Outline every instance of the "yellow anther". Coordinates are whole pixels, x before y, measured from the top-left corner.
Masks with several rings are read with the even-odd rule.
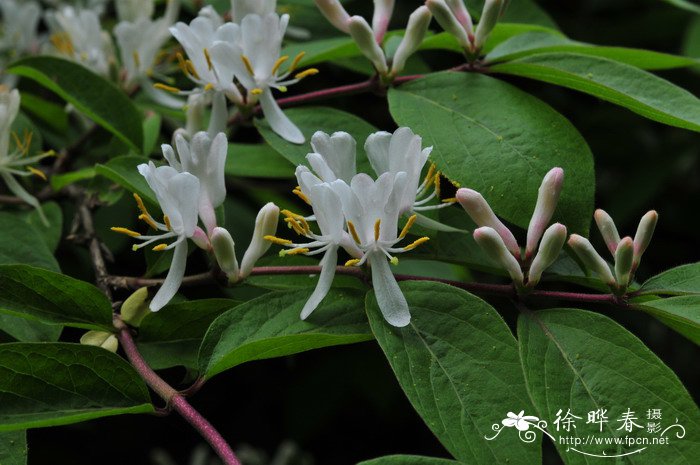
[[[47,181],[47,177],[45,173],[33,167],[29,166],[28,165],[27,169],[29,172],[45,181]]]
[[[171,231],[172,229],[170,221],[168,216],[166,215],[163,216],[164,222],[165,224],[167,229]]]
[[[285,217],[294,219],[297,223],[299,223],[302,228],[307,233],[310,229],[308,223],[305,218],[301,215],[295,213],[285,209],[280,212],[285,216]]]
[[[290,66],[289,71],[290,73],[294,71],[297,67],[299,63],[305,55],[307,53],[302,51],[296,55]]]
[[[288,91],[288,88],[285,86],[278,86],[277,88],[279,91],[284,93]]]
[[[311,206],[311,202],[307,196],[302,192],[300,188],[296,188],[291,192],[294,193],[296,195],[306,203]]]
[[[294,255],[305,254],[309,252],[311,250],[308,248],[295,248],[293,249],[280,251],[279,256],[283,257],[287,255]]]
[[[214,89],[214,84],[210,83],[207,83],[204,87],[204,91],[208,91]]]
[[[444,203],[453,203],[457,202],[457,199],[453,197],[454,198],[450,198],[442,199],[443,204]]]
[[[428,237],[421,237],[412,243],[405,247],[404,246],[404,251],[409,251],[414,249],[420,245],[430,240],[430,238]]]
[[[349,260],[343,265],[347,267],[354,266],[355,266],[362,260],[358,259],[350,259],[352,260]]]
[[[57,156],[57,153],[52,149],[49,150],[40,154],[41,157],[48,157]]]
[[[315,75],[319,73],[319,70],[315,68],[310,68],[306,70],[296,74],[294,77],[296,79],[302,79],[309,76]]]
[[[110,229],[115,232],[128,235],[129,236],[133,237],[137,237],[141,236],[141,234],[132,230],[126,228],[120,227],[111,227]]]
[[[407,221],[399,236],[399,239],[403,239],[408,233],[415,222],[417,218],[417,214],[413,214]]]
[[[25,153],[28,153],[30,148],[33,136],[33,132],[25,132],[24,137],[24,145]]]
[[[132,55],[133,57],[134,62],[137,68],[140,68],[141,63],[140,58],[138,51],[134,51]]]
[[[23,142],[19,137],[15,131],[12,131],[11,134],[12,137],[18,150],[23,154],[27,153],[26,152],[26,149]]]
[[[173,93],[180,93],[181,91],[179,88],[160,83],[156,83],[152,86],[154,86],[154,88],[162,90]]]
[[[284,220],[288,225],[290,227],[298,234],[300,235],[304,235],[307,233],[306,232],[300,224],[293,218],[289,218],[289,217]]]
[[[72,42],[68,34],[64,32],[60,32],[50,36],[50,41],[58,51],[64,54],[69,55],[73,55],[74,49]]]
[[[434,163],[431,163],[427,174],[424,181],[426,185],[426,187],[428,187],[433,183],[434,179],[435,170],[436,168]]]
[[[142,214],[138,216],[138,219],[143,221],[149,225],[152,229],[158,230],[158,228],[156,224],[152,218],[147,214]]]
[[[291,240],[279,238],[275,236],[269,235],[267,235],[263,237],[263,239],[278,245],[288,245],[293,244]]]
[[[195,68],[191,60],[186,60],[185,63],[187,71],[196,79],[200,79],[200,77]]]
[[[440,196],[440,184],[441,174],[438,170],[438,172],[436,172],[434,180],[435,186],[435,192],[437,197],[439,198]]]
[[[137,204],[139,210],[144,214],[148,216],[150,216],[150,215],[142,199],[137,193],[133,193],[133,196]]]
[[[374,225],[374,235],[375,241],[378,241],[380,236],[380,231],[381,219],[377,219]]]
[[[213,64],[209,53],[207,48],[204,48],[203,51],[207,64],[209,70],[212,70],[213,68]]]
[[[187,68],[186,62],[182,54],[183,53],[177,52],[175,56],[178,62],[178,66],[183,73],[184,74],[189,77],[189,71]]]
[[[289,55],[284,55],[277,59],[270,73],[274,75],[279,69],[282,64],[289,59]]]
[[[393,256],[390,260],[390,264],[395,266],[399,264],[399,259],[397,257]]]
[[[260,88],[254,88],[249,92],[254,95],[259,95],[263,93],[263,90]]]
[[[252,77],[255,73],[251,62],[249,58],[245,55],[241,55],[241,59],[243,62],[247,70]]]
[[[168,246],[167,244],[163,243],[157,245],[151,250],[156,251],[161,251],[165,250]]]
[[[348,229],[351,235],[357,244],[361,244],[361,241],[354,225],[351,221],[347,221]]]

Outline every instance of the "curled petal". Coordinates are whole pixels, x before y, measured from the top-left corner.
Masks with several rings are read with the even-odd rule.
[[[305,142],[305,137],[296,125],[284,114],[272,95],[271,91],[267,89],[260,95],[260,104],[263,112],[267,120],[274,132],[284,139],[292,143],[301,144]]]
[[[300,317],[304,320],[314,311],[330,290],[335,273],[337,261],[337,247],[331,246],[326,252],[320,264],[321,270],[316,288],[303,307]]]
[[[162,285],[151,302],[150,307],[151,311],[156,312],[166,305],[176,294],[182,282],[184,275],[186,266],[188,245],[186,240],[183,240],[175,246],[173,257],[169,271]]]
[[[404,327],[408,325],[411,319],[408,304],[391,270],[388,262],[383,255],[375,253],[372,257],[371,263],[372,267],[372,282],[376,298],[380,309],[386,321],[391,325],[397,327]]]

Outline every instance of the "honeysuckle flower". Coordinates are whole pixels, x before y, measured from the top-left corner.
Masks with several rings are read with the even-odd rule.
[[[539,421],[539,418],[535,416],[530,416],[524,415],[524,410],[516,414],[512,412],[507,412],[507,418],[502,420],[502,424],[507,427],[514,427],[520,431],[527,431],[529,428],[531,422],[535,422]]]
[[[28,155],[31,144],[31,133],[26,133],[22,140],[17,134],[12,132],[12,125],[16,118],[19,111],[20,101],[20,93],[16,90],[9,91],[4,86],[0,86],[0,176],[10,191],[19,198],[36,209],[44,223],[48,225],[48,221],[45,216],[38,200],[28,192],[17,180],[15,176],[25,177],[34,175],[46,180],[45,174],[31,165],[46,157],[55,155],[52,151],[33,156]],[[14,138],[15,150],[10,151],[10,139]]]
[[[0,0],[0,12],[2,15],[2,33],[0,36],[0,52],[9,52],[11,58],[15,58],[19,55],[35,51],[38,45],[37,34],[37,28],[41,13],[41,8],[36,1],[32,1]]]
[[[274,236],[277,229],[280,211],[278,206],[270,202],[261,208],[256,217],[254,232],[251,241],[242,258],[239,275],[239,279],[243,279],[249,276],[252,271],[255,264],[269,249],[272,244],[266,237]]]
[[[460,45],[470,54],[475,54],[480,51],[507,5],[505,0],[486,0],[481,14],[479,23],[474,27],[471,17],[462,0],[427,0],[426,5],[430,10],[444,30],[454,36]]]
[[[345,132],[336,132],[329,136],[328,134],[318,130],[311,138],[311,145],[314,152],[307,154],[307,160],[317,175],[325,182],[330,182],[340,179],[348,183],[356,173],[356,141],[351,135]]]
[[[197,225],[197,221],[200,191],[200,182],[197,177],[187,172],[179,172],[171,166],[156,167],[152,161],[138,166],[139,173],[143,176],[154,193],[164,215],[162,223],[155,220],[148,211],[139,196],[134,194],[141,213],[139,218],[161,234],[143,235],[125,228],[113,227],[113,231],[128,235],[143,242],[132,247],[134,251],[160,241],[152,250],[159,251],[174,249],[173,258],[167,275],[162,285],[150,303],[150,311],[158,311],[170,301],[179,288],[185,273],[188,246],[187,239],[195,239],[195,236],[201,236],[205,234]],[[174,238],[170,244],[163,242]]]
[[[276,0],[231,0],[231,18],[234,23],[240,24],[244,17],[250,14],[255,14],[260,16],[264,16],[270,14],[275,13],[276,5]]]
[[[117,15],[120,22],[124,21],[133,23],[140,19],[144,18],[148,19],[152,17],[155,5],[153,0],[116,0],[114,2]]]
[[[180,132],[175,135],[176,152],[171,145],[163,144],[161,148],[164,156],[169,165],[178,172],[186,172],[198,178],[198,214],[209,234],[217,227],[215,209],[222,204],[226,196],[226,189],[224,175],[224,168],[228,147],[226,135],[222,132],[212,138],[208,133],[203,131],[195,134],[189,143]]]
[[[235,243],[229,232],[225,228],[219,227],[215,227],[210,235],[211,247],[218,265],[226,275],[230,282],[234,282],[238,280],[239,271],[239,267],[235,251]]]

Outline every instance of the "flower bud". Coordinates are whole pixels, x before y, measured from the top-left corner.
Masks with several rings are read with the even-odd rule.
[[[256,217],[254,233],[250,244],[245,253],[241,263],[240,278],[245,278],[250,275],[255,264],[267,251],[270,247],[272,243],[264,238],[267,236],[273,236],[277,229],[280,210],[274,203],[270,202],[261,209]]]
[[[87,331],[80,339],[80,344],[94,346],[103,348],[111,352],[116,353],[118,346],[118,340],[113,333],[101,331]]]
[[[640,221],[634,239],[634,249],[633,270],[636,270],[643,254],[647,248],[651,240],[658,220],[658,215],[656,211],[652,210],[645,214]]]
[[[486,0],[479,22],[476,29],[474,45],[477,50],[481,49],[486,41],[487,38],[495,26],[501,13],[502,7],[502,0]]]
[[[499,234],[492,227],[481,227],[474,231],[473,236],[478,245],[494,260],[498,262],[507,271],[511,278],[518,287],[523,286],[524,277],[519,263],[506,247],[505,243]]]
[[[154,0],[115,0],[115,7],[119,21],[135,22],[142,18],[150,19],[152,17],[154,10]]]
[[[353,16],[347,22],[350,34],[358,46],[362,54],[372,62],[379,73],[383,75],[387,73],[388,69],[384,52],[375,40],[373,32],[366,20],[359,16]]]
[[[567,230],[565,226],[559,223],[555,223],[548,228],[544,233],[538,251],[533,260],[528,273],[528,286],[534,287],[540,281],[542,274],[558,257],[566,240]]]
[[[429,10],[425,6],[421,6],[410,15],[405,33],[394,55],[392,65],[392,74],[396,75],[404,69],[407,59],[416,51],[422,42],[426,33],[432,16]]]
[[[568,241],[569,246],[571,247],[587,269],[594,272],[608,285],[614,288],[616,287],[616,281],[606,261],[598,254],[589,241],[585,238],[576,234],[572,234]]]
[[[471,16],[468,11],[464,3],[464,0],[445,0],[446,3],[459,23],[462,25],[468,36],[471,42],[473,40],[473,22]]]
[[[528,227],[525,257],[528,260],[537,249],[537,245],[556,208],[560,195],[564,178],[564,173],[563,169],[557,167],[552,169],[545,175],[538,192],[538,196],[534,212]]]
[[[615,253],[615,273],[618,285],[620,289],[626,289],[629,283],[631,275],[634,255],[634,243],[631,237],[626,237],[619,242],[619,243]]]
[[[214,255],[218,264],[221,269],[227,276],[230,282],[235,282],[238,280],[239,268],[235,253],[235,244],[230,234],[225,228],[219,227],[215,227],[212,232],[210,239]]]
[[[617,248],[620,241],[620,237],[614,221],[608,213],[601,209],[597,209],[594,214],[594,218],[598,228],[608,249],[614,257]]]
[[[137,290],[126,299],[122,305],[120,310],[120,314],[123,321],[134,327],[139,327],[144,317],[150,313],[148,302],[148,287],[142,287]]]
[[[315,0],[316,5],[327,20],[334,26],[342,32],[349,33],[348,23],[350,19],[350,17],[344,8],[340,3],[339,0]]]
[[[377,43],[381,43],[386,32],[393,13],[395,0],[374,0],[374,11],[372,23],[372,28],[374,32]]]
[[[481,227],[489,227],[493,229],[500,235],[509,251],[515,256],[513,257],[520,258],[521,252],[516,240],[512,233],[496,216],[486,201],[481,194],[471,189],[461,188],[456,192],[456,198],[474,222]]]
[[[207,106],[204,96],[200,94],[193,94],[188,96],[186,108],[186,118],[185,131],[188,136],[192,136],[203,128],[204,115],[205,109]],[[174,135],[172,145],[175,146],[175,138]]]
[[[447,5],[444,0],[427,0],[425,4],[443,29],[456,38],[459,44],[466,49],[471,49],[472,45],[467,35],[467,32],[457,19],[454,14]]]

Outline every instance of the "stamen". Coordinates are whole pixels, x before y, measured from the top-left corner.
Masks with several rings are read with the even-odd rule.
[[[168,246],[168,244],[162,243],[161,243],[152,248],[153,251],[161,251],[165,250]]]
[[[178,52],[177,51],[176,56],[178,62],[178,66],[181,71],[185,76],[190,77],[189,71],[187,67],[186,62],[182,54],[183,53]]]
[[[208,91],[213,89],[214,87],[215,86],[211,83],[207,83],[204,87],[204,91]]]
[[[289,59],[289,58],[288,54],[283,56],[279,57],[275,63],[271,71],[271,74],[275,74],[279,69],[282,64]]]
[[[192,76],[196,79],[200,79],[200,77],[195,68],[191,60],[186,60],[185,62],[186,68]]]
[[[275,236],[269,235],[267,235],[263,237],[263,239],[278,245],[288,245],[293,244],[291,240],[279,238]]]
[[[144,214],[150,216],[150,215],[142,199],[137,193],[133,193],[133,196],[135,200],[140,211]]]
[[[310,68],[306,70],[296,74],[294,77],[296,79],[302,79],[309,76],[318,74],[319,70],[315,68]]]
[[[160,83],[156,83],[152,86],[154,86],[154,88],[162,90],[173,93],[180,93],[181,91],[179,88]]]
[[[412,243],[405,247],[404,246],[404,251],[409,251],[414,249],[420,245],[430,240],[430,238],[428,237],[421,237]]]
[[[434,181],[435,185],[435,192],[437,197],[439,198],[440,196],[440,178],[441,174],[438,170],[438,172],[436,172]]]
[[[251,94],[255,95],[259,95],[263,93],[263,90],[259,88],[255,88],[251,90]]]
[[[424,183],[426,184],[426,188],[430,186],[434,180],[434,176],[436,167],[434,163],[431,163],[427,174],[425,178]]]
[[[377,219],[374,225],[374,233],[375,241],[378,241],[380,236],[380,229],[381,219]]]
[[[303,216],[290,211],[286,209],[281,211],[281,212],[284,216],[288,218],[292,218],[301,225],[302,229],[306,231],[307,233],[310,229],[308,223],[305,218]]]
[[[213,64],[211,60],[211,58],[207,49],[208,48],[204,48],[203,51],[207,64],[209,70],[212,70],[213,68]]]
[[[350,260],[349,260],[343,265],[347,267],[359,265],[360,259],[352,259]]]
[[[390,262],[390,264],[395,266],[399,264],[399,260],[398,257],[394,256],[389,260]]]
[[[306,54],[307,53],[303,51],[296,55],[296,56],[292,62],[290,67],[289,69],[289,73],[293,72],[297,67],[299,63]]]
[[[72,55],[74,52],[74,48],[69,36],[66,32],[60,32],[50,36],[50,41],[58,51],[64,54],[68,55]]]
[[[284,220],[297,234],[306,236],[306,232],[300,224],[293,218],[288,217]]]
[[[453,197],[454,198],[450,198],[442,199],[441,202],[446,203],[456,203],[457,201],[457,199]]]
[[[138,51],[134,51],[133,54],[133,59],[135,64],[137,68],[140,68],[141,63],[140,58]]]
[[[47,181],[47,177],[45,173],[33,167],[29,166],[28,165],[27,169],[29,172],[45,181]]]
[[[25,154],[28,153],[30,148],[33,137],[33,132],[29,131],[30,132],[25,132],[24,139],[25,140],[24,144],[25,150]]]
[[[137,237],[141,236],[141,234],[132,230],[126,228],[120,227],[111,227],[110,229],[115,232],[128,235],[129,236],[133,237]]]
[[[172,229],[170,221],[168,216],[166,215],[163,216],[163,217],[166,228],[170,231],[172,231]]]
[[[411,228],[415,222],[417,218],[417,217],[416,213],[408,219],[406,224],[402,230],[399,236],[399,239],[403,239],[408,233]]]
[[[25,153],[25,150],[24,145],[15,131],[12,131],[11,134],[17,148],[21,153]]]
[[[283,257],[287,255],[294,255],[305,254],[309,252],[311,250],[308,248],[303,248],[299,247],[301,248],[296,248],[288,250],[281,250],[279,253],[279,257]]]
[[[307,196],[303,193],[299,187],[297,187],[291,192],[293,193],[303,200],[303,201],[309,205],[311,205],[311,202]]]
[[[150,216],[146,214],[142,214],[138,216],[138,219],[143,221],[149,225],[152,229],[158,230],[158,228],[154,221]]]
[[[254,70],[252,65],[249,59],[246,55],[241,55],[241,58],[247,70],[251,76],[254,76]]]
[[[357,244],[361,244],[361,241],[354,225],[351,221],[347,221],[348,229],[351,235]]]
[[[288,91],[288,90],[287,86],[278,86],[277,88],[279,91],[284,93]]]

